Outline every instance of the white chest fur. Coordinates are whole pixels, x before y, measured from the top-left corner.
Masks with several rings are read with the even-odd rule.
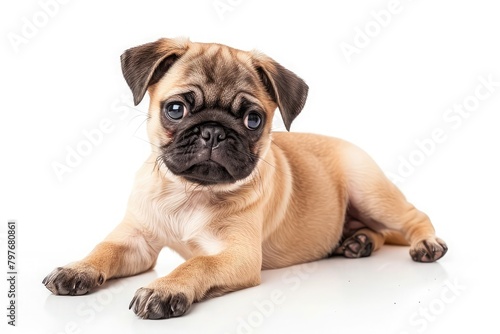
[[[173,183],[163,189],[158,186],[162,183],[138,182],[131,197],[131,201],[139,205],[134,205],[134,215],[159,244],[173,249],[186,259],[196,255],[211,255],[216,254],[223,250],[223,244],[209,229],[209,225],[213,218],[210,209],[208,195],[205,191],[188,192],[184,186]]]

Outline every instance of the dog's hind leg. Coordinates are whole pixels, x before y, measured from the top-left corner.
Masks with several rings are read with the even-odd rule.
[[[352,145],[347,145],[343,154],[343,165],[349,201],[348,215],[354,219],[359,221],[369,228],[382,234],[394,231],[400,232],[410,244],[410,255],[414,261],[423,262],[433,262],[444,256],[447,251],[447,247],[444,241],[436,237],[434,228],[428,216],[409,203],[401,192],[383,173],[371,158],[363,151]]]
[[[355,258],[366,257],[370,256],[372,252],[378,250],[384,243],[384,235],[380,233],[374,231],[368,228],[361,228],[352,234],[344,235],[343,241],[341,243],[335,250],[332,255],[342,255],[347,258]]]

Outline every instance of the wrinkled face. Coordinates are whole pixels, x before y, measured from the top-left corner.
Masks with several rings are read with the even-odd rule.
[[[238,50],[219,44],[192,43],[185,40],[162,39],[127,50],[122,56],[122,67],[125,78],[132,90],[136,105],[140,102],[147,90],[150,95],[148,130],[149,139],[159,162],[164,164],[169,171],[183,180],[200,185],[230,184],[249,178],[270,145],[271,120],[278,105],[287,129],[303,107],[307,94],[307,85],[297,76],[269,58],[261,54]]]
[[[229,48],[217,45],[211,45],[200,52],[190,51],[174,63],[165,76],[151,90],[150,120],[149,127],[150,139],[159,149],[162,161],[171,172],[189,181],[203,185],[230,183],[247,178],[255,168],[260,155],[267,146],[269,131],[275,105],[268,97],[256,71],[248,62],[248,57],[243,53],[232,52]]]

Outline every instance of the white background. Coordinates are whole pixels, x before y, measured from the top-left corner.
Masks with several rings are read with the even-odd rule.
[[[3,1],[0,9],[1,35],[0,203],[2,254],[6,253],[6,222],[10,219],[18,220],[18,291],[17,328],[6,326],[7,284],[1,284],[2,327],[20,333],[361,333],[442,333],[490,331],[498,326],[498,250],[499,126],[500,86],[495,87],[460,124],[442,119],[448,109],[467,101],[472,102],[481,77],[500,82],[499,8],[494,1],[459,1],[403,0],[384,28],[377,24],[372,13],[387,9],[391,1],[308,1],[220,0],[232,7],[220,15],[214,7],[215,0],[185,1],[71,1],[51,8],[51,17],[44,13],[40,1]],[[130,94],[122,77],[119,56],[126,49],[162,37],[186,36],[195,41],[224,43],[240,49],[259,49],[302,77],[310,86],[309,100],[291,130],[321,133],[348,139],[368,151],[387,173],[397,174],[403,160],[413,158],[413,170],[397,182],[410,200],[431,216],[439,236],[446,240],[451,251],[437,264],[412,263],[406,247],[385,247],[367,259],[351,260],[336,258],[296,267],[264,272],[262,285],[198,304],[183,318],[158,321],[142,321],[126,308],[136,289],[175,268],[182,260],[171,251],[163,251],[155,271],[104,285],[98,292],[82,297],[59,297],[50,295],[40,282],[53,268],[81,258],[120,221],[136,170],[148,155],[144,123],[148,100],[131,109]],[[111,123],[111,129],[74,168],[59,180],[52,167],[55,162],[64,164],[68,153],[87,139],[83,132],[98,128],[103,119]],[[424,141],[441,128],[443,142],[428,146],[427,155],[420,153],[416,141]],[[10,39],[30,32],[27,21],[42,25],[15,48]],[[342,42],[353,45],[356,38],[359,48],[349,61],[341,51]],[[370,28],[372,37],[362,45],[358,31]],[[1,260],[2,271],[7,272],[6,260]]]

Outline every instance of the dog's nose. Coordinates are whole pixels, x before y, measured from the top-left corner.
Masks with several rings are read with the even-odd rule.
[[[217,124],[213,123],[209,123],[202,125],[200,128],[201,136],[205,141],[207,146],[214,148],[218,146],[220,142],[226,139],[226,133],[223,127]]]

